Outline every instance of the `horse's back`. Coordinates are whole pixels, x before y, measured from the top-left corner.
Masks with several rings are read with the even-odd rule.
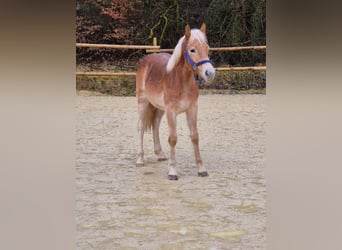
[[[157,88],[159,89],[164,78],[166,73],[166,66],[171,55],[167,53],[155,53],[146,56],[140,60],[137,70],[136,82],[137,86],[137,90],[140,88],[146,89],[145,88],[147,84],[153,88]]]
[[[157,62],[162,62],[167,63],[169,59],[171,56],[171,54],[167,53],[154,53],[146,56],[141,59],[140,62],[139,66],[143,63],[148,62],[146,63],[151,63],[153,64]]]

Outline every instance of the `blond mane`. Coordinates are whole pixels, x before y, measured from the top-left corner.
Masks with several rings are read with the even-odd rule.
[[[185,38],[185,36],[184,36],[180,38],[170,58],[166,67],[168,73],[172,71],[174,67],[179,61],[182,55],[182,51],[183,49],[182,45]],[[207,43],[207,39],[205,34],[198,29],[193,29],[191,30],[190,41],[189,40],[190,44],[192,41],[196,39],[200,41],[200,42]]]

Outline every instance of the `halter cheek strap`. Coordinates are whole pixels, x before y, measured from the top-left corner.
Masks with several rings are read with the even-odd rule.
[[[197,82],[201,82],[201,80],[198,76],[195,71],[196,71],[197,67],[203,64],[208,63],[212,64],[212,61],[208,59],[200,61],[196,63],[192,60],[189,54],[186,49],[186,43],[184,40],[184,48],[185,56],[188,62],[189,62],[192,67],[193,73],[194,73],[195,81]]]

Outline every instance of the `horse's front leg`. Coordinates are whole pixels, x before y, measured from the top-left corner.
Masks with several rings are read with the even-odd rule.
[[[175,148],[177,141],[176,121],[176,112],[170,109],[167,109],[166,112],[167,119],[169,130],[169,136],[168,140],[170,147],[170,156],[168,166],[169,167],[168,174],[168,179],[171,180],[178,180],[178,176],[176,170],[175,150]]]
[[[208,172],[203,164],[200,154],[199,147],[199,136],[197,128],[197,113],[198,107],[197,102],[196,104],[190,107],[186,113],[187,120],[190,131],[190,135],[194,150],[196,164],[198,168],[198,176],[203,177],[208,176]]]
[[[167,160],[167,158],[164,153],[161,146],[160,142],[159,133],[159,129],[161,120],[164,114],[164,111],[157,109],[155,112],[155,114],[152,125],[153,135],[154,147],[154,151],[155,153],[158,157],[158,161],[162,161]]]

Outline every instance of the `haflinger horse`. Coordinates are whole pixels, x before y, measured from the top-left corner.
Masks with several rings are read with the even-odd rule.
[[[153,130],[154,151],[159,160],[168,160],[161,147],[159,136],[159,128],[162,117],[166,113],[169,132],[168,142],[170,147],[170,155],[168,165],[168,180],[178,180],[178,176],[176,171],[175,148],[177,141],[176,120],[176,116],[181,113],[185,112],[190,131],[190,135],[194,150],[196,164],[198,168],[198,176],[203,177],[208,176],[208,172],[203,164],[200,154],[199,147],[199,136],[197,126],[197,120],[199,89],[198,82],[208,82],[212,81],[215,75],[215,70],[208,56],[209,48],[206,35],[206,25],[203,23],[200,29],[191,29],[187,24],[185,28],[185,35],[181,37],[172,54],[164,53],[156,53],[148,55],[141,59],[137,68],[136,81],[136,94],[138,105],[138,126],[139,146],[136,165],[141,167],[144,163],[143,139],[144,131]]]

